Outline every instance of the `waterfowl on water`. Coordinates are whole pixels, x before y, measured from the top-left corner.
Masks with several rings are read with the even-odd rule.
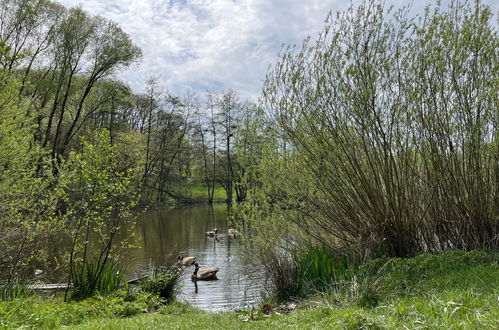
[[[196,264],[195,262],[195,270],[191,278],[192,278],[193,281],[202,280],[212,280],[217,279],[216,275],[217,273],[220,269],[217,267],[213,267],[204,269],[200,269],[200,267],[197,262]]]
[[[238,235],[238,233],[236,229],[231,229],[233,228],[229,229],[228,230],[228,236],[232,238],[236,238]]]
[[[189,266],[194,264],[196,260],[196,258],[194,257],[188,257],[178,256],[178,261],[177,263],[183,266]]]
[[[216,237],[218,234],[218,230],[219,232],[220,228],[216,228],[211,231],[206,232],[205,235],[211,237]]]

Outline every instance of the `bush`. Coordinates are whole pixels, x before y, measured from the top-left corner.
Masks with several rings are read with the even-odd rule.
[[[328,17],[323,31],[314,41],[306,40],[300,50],[292,47],[285,50],[265,80],[262,101],[266,120],[264,133],[271,136],[252,175],[258,179],[247,199],[251,205],[246,226],[261,236],[276,227],[284,227],[283,232],[272,232],[272,238],[294,243],[305,235],[337,250],[356,247],[367,257],[371,258],[379,246],[391,257],[409,257],[424,251],[434,253],[449,249],[493,249],[499,247],[499,195],[497,182],[499,149],[497,87],[497,49],[499,42],[492,11],[479,1],[453,1],[447,9],[440,8],[439,2],[417,17],[410,17],[408,9],[393,10],[384,6],[384,1],[368,0],[359,6]]]
[[[175,269],[165,269],[161,271],[154,275],[150,275],[145,278],[141,283],[140,287],[142,291],[149,293],[158,295],[160,297],[170,301],[174,300],[175,291],[180,277],[180,273],[178,269],[174,268]]]

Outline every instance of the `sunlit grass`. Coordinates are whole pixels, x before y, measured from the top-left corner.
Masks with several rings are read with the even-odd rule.
[[[199,186],[194,186],[190,187],[191,196],[192,200],[197,201],[208,201],[207,191],[207,187],[203,185],[197,185]],[[217,186],[216,185],[214,194],[213,201],[217,202],[221,202],[226,200],[226,193],[224,189],[221,187]]]

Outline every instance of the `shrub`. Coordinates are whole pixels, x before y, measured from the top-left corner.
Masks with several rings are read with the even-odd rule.
[[[449,249],[491,249],[499,247],[499,188],[497,184],[499,148],[497,101],[497,49],[499,42],[492,11],[479,1],[452,1],[448,9],[442,9],[439,2],[417,17],[410,17],[407,8],[398,10],[388,9],[381,0],[367,0],[361,6],[328,17],[323,31],[314,42],[307,39],[300,50],[292,47],[285,50],[266,78],[261,99],[267,121],[264,130],[273,137],[264,147],[263,155],[252,173],[258,180],[247,200],[252,205],[246,225],[259,235],[276,227],[285,227],[282,233],[271,232],[273,237],[295,243],[302,236],[307,236],[337,250],[358,246],[370,258],[378,246],[391,257],[409,257],[424,251],[434,253]]]
[[[174,298],[175,292],[180,276],[180,271],[176,268],[172,269],[164,269],[154,275],[150,275],[145,278],[141,283],[140,287],[142,291],[149,293],[155,294],[171,302]]]

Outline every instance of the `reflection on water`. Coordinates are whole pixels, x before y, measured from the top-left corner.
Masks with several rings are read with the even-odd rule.
[[[237,309],[252,306],[259,300],[263,289],[264,276],[259,269],[255,269],[241,264],[237,256],[238,240],[227,237],[227,231],[226,204],[217,204],[212,207],[204,205],[149,211],[138,220],[136,234],[142,239],[141,248],[127,251],[124,265],[128,271],[130,278],[140,275],[152,265],[173,265],[179,255],[196,257],[202,268],[209,267],[219,267],[218,280],[214,281],[197,281],[197,294],[195,284],[191,281],[191,276],[194,271],[194,266],[186,267],[181,280],[181,287],[177,298],[196,307],[213,312]],[[217,239],[206,237],[205,233],[215,228],[221,228]]]

